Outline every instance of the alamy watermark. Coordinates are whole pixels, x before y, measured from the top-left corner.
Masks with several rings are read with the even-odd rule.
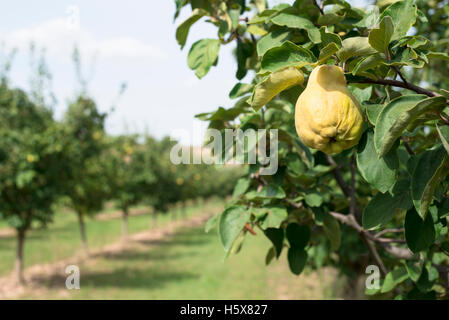
[[[190,146],[183,146],[179,143],[172,147],[170,154],[170,159],[172,163],[176,165],[183,164],[231,164],[260,164],[261,168],[259,172],[260,175],[273,175],[277,172],[278,166],[278,129],[257,129],[259,130],[249,129],[244,131],[240,129],[225,129],[221,131],[216,129],[207,129],[205,136],[206,145],[200,151],[196,151]],[[187,134],[185,132],[178,132],[177,137]]]
[[[365,273],[370,276],[368,276],[365,281],[365,287],[368,289],[374,290],[378,290],[380,287],[380,270],[378,266],[376,265],[370,265],[366,267]]]
[[[79,290],[80,288],[80,271],[78,266],[74,265],[70,265],[66,267],[65,272],[65,273],[69,275],[67,276],[65,284],[67,289],[69,290],[73,290],[74,289]]]
[[[66,27],[70,30],[74,31],[80,29],[80,10],[78,6],[76,5],[69,5],[66,9]]]

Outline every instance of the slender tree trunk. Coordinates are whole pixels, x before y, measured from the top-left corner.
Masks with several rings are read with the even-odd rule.
[[[152,222],[150,224],[150,229],[155,229],[157,226],[157,214],[155,209],[152,213]]]
[[[87,257],[89,255],[88,248],[87,238],[86,234],[84,218],[83,214],[81,212],[77,212],[78,219],[79,223],[81,239],[84,253]]]
[[[128,236],[128,217],[129,213],[128,211],[128,207],[125,206],[122,211],[122,236],[123,240],[127,240]]]
[[[174,205],[171,209],[172,211],[172,215],[171,213],[172,219],[174,222],[177,218],[178,205]]]
[[[187,214],[186,203],[184,202],[182,202],[181,207],[182,216],[185,220],[187,216]]]
[[[17,248],[15,264],[15,271],[17,279],[18,282],[23,285],[24,284],[23,269],[23,253],[25,238],[25,229],[18,229],[17,232]]]

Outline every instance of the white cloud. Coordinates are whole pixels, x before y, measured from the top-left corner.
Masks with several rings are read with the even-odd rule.
[[[56,18],[45,22],[33,27],[22,28],[10,31],[0,31],[0,40],[8,46],[17,48],[21,51],[28,49],[31,42],[33,42],[40,47],[45,47],[48,55],[53,56],[58,56],[64,59],[70,58],[72,52],[75,44],[79,47],[81,52],[90,56],[95,54],[100,58],[123,59],[145,59],[149,61],[162,60],[165,56],[163,51],[159,48],[143,42],[138,39],[130,37],[119,37],[108,39],[97,39],[89,30],[82,28],[73,28],[66,19]]]

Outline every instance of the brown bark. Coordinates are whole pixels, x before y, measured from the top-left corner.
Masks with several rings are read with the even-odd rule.
[[[23,269],[23,253],[25,238],[25,229],[20,229],[18,230],[17,231],[17,247],[15,265],[15,271],[17,279],[17,280],[20,284],[24,284]]]
[[[82,243],[83,250],[85,255],[87,256],[89,255],[87,239],[85,227],[84,217],[82,213],[81,212],[77,212],[78,219],[79,223],[81,239]]]
[[[127,240],[128,236],[128,220],[129,212],[127,207],[124,207],[122,211],[122,236],[123,240]]]

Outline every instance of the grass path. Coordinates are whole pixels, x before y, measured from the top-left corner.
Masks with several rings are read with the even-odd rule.
[[[24,250],[24,258],[25,268],[37,264],[42,264],[54,262],[74,256],[81,252],[81,243],[78,223],[76,215],[72,212],[65,210],[61,210],[55,214],[54,221],[46,228],[40,228],[31,230],[27,235]],[[101,248],[108,244],[116,242],[121,236],[121,219],[114,214],[115,210],[108,210],[108,213],[102,213],[98,219],[86,218],[87,236],[90,249],[96,249]],[[7,234],[0,236],[0,277],[10,274],[13,270],[16,247],[16,239],[15,234]],[[142,214],[144,210],[142,207],[133,210],[139,213],[130,217],[128,222],[129,234],[150,230],[153,223],[149,208],[147,208],[149,214]],[[222,206],[222,202],[215,200],[204,203],[204,208],[199,206],[191,206],[187,208],[186,216],[191,216],[197,214],[203,210],[214,210],[218,211]],[[172,221],[171,212],[159,215],[157,222],[157,227],[163,227],[169,225]],[[111,214],[112,219],[106,219],[107,214]]]
[[[268,240],[260,235],[248,238],[241,253],[225,260],[222,249],[215,232],[204,233],[203,226],[206,216],[194,216],[183,222],[166,226],[155,232],[146,231],[133,235],[126,245],[116,243],[96,252],[89,260],[71,259],[53,264],[50,268],[39,270],[32,276],[28,287],[15,292],[16,297],[27,299],[208,299],[306,299],[335,298],[338,293],[335,286],[336,273],[332,270],[324,270],[319,273],[308,271],[298,278],[289,272],[285,257],[267,268],[264,264],[264,255],[270,245]],[[72,263],[79,265],[81,273],[81,290],[65,290],[65,266]]]

